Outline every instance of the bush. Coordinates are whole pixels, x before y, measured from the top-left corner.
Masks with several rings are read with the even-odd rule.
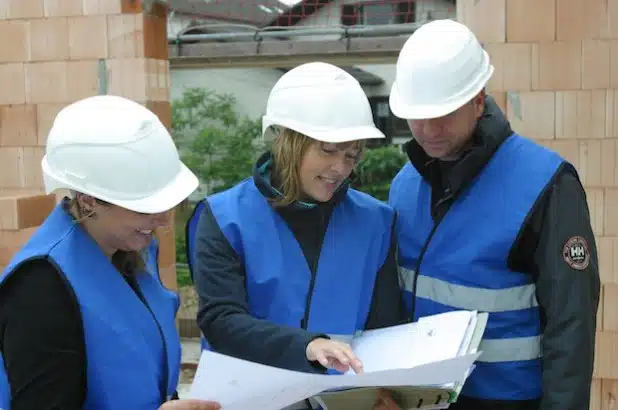
[[[231,94],[217,94],[208,90],[197,88],[191,88],[184,91],[182,98],[172,103],[172,133],[181,153],[182,159],[206,187],[207,193],[215,193],[229,188],[250,175],[257,156],[263,148],[261,141],[261,119],[256,120],[240,116],[236,110],[236,100]]]
[[[390,145],[366,150],[363,157],[357,166],[356,171],[357,177],[352,185],[356,188],[377,198],[384,201],[388,200],[388,194],[392,180],[397,173],[407,161],[407,157],[401,151],[397,146]]]

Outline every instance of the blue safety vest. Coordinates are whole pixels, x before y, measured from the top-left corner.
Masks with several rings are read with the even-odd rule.
[[[390,202],[398,213],[397,231],[406,304],[411,305],[415,273],[417,277],[414,319],[457,309],[477,310],[489,313],[488,323],[480,348],[483,352],[462,391],[463,395],[482,399],[513,400],[535,399],[541,396],[541,340],[542,332],[534,279],[531,274],[509,270],[507,262],[508,256],[535,202],[561,166],[563,159],[555,153],[513,133],[501,146],[480,174],[463,193],[458,196],[450,209],[436,228],[431,215],[431,187],[409,162],[394,179],[391,189]]]
[[[195,240],[200,216],[204,208],[206,199],[203,199],[196,204],[191,215],[186,222],[185,231],[185,240],[186,258],[191,281],[194,282],[195,257],[194,252],[195,244]],[[207,341],[201,333],[200,338],[201,350],[210,350],[210,347]]]
[[[0,410],[10,410],[10,405],[11,397],[10,386],[7,375],[5,369],[4,363],[1,353],[0,355]]]
[[[15,256],[0,279],[0,286],[19,264],[32,258],[47,257],[56,264],[73,291],[81,311],[85,340],[87,363],[87,396],[83,408],[89,410],[115,410],[120,409],[151,410],[156,409],[175,392],[178,383],[181,355],[181,345],[175,322],[175,316],[179,306],[178,295],[164,288],[158,274],[157,261],[157,245],[154,241],[149,248],[147,262],[148,272],[138,273],[137,280],[148,306],[142,302],[135,292],[102,252],[100,248],[83,229],[59,204],[25,246]],[[0,377],[4,382],[0,389],[6,401],[10,395],[5,368],[1,366]],[[0,405],[5,410],[9,409],[8,402]]]
[[[321,250],[306,328],[310,331],[329,334],[333,337],[347,340],[364,327],[369,313],[376,274],[385,261],[389,249],[395,213],[389,206],[368,195],[349,188],[345,199],[334,208]],[[233,188],[206,198],[224,235],[240,259],[246,270],[246,283],[250,314],[254,317],[267,320],[282,325],[300,327],[305,314],[307,297],[312,276],[300,246],[289,227],[258,190],[252,178],[248,178]],[[200,212],[195,212],[190,225],[197,226]],[[194,249],[194,236],[188,236],[188,249]],[[191,266],[195,264],[190,253]]]

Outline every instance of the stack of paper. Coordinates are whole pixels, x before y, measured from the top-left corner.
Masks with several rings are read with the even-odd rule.
[[[363,363],[364,374],[355,374],[351,371],[343,375],[319,375],[290,371],[254,363],[208,351],[202,353],[190,394],[192,398],[220,401],[224,410],[245,410],[251,408],[263,410],[278,410],[308,398],[314,398],[327,410],[353,409],[357,410],[372,409],[375,402],[378,388],[388,388],[404,409],[418,408],[425,409],[445,408],[455,400],[479,355],[477,351],[487,320],[487,315],[468,311],[456,311],[424,318],[414,323],[364,332],[356,336],[352,342],[352,348]]]

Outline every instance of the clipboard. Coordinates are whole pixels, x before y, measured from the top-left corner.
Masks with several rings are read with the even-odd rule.
[[[436,408],[438,406],[445,408],[453,402],[456,396],[456,392],[451,389],[443,389],[431,387],[416,387],[403,386],[399,387],[388,387],[387,390],[392,394],[393,398],[403,410]],[[316,399],[324,409],[331,410],[346,410],[350,409],[359,410],[372,410],[377,399],[380,388],[373,387],[369,388],[357,388],[333,392],[327,392],[319,395]]]

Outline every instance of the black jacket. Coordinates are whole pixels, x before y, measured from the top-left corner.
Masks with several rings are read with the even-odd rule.
[[[600,290],[597,250],[591,226],[585,191],[573,166],[565,162],[556,173],[532,209],[510,253],[508,262],[510,269],[528,273],[536,279],[537,297],[541,309],[544,334],[542,343],[543,359],[543,395],[540,400],[521,402],[482,401],[463,397],[450,409],[459,410],[578,410],[588,409],[594,357],[596,319]],[[435,222],[439,222],[459,195],[482,170],[501,144],[513,134],[510,125],[492,98],[488,96],[484,113],[475,130],[471,147],[457,161],[445,162],[429,158],[414,140],[407,143],[406,150],[411,162],[432,187],[432,214]],[[564,254],[569,238],[580,237],[585,239],[590,263],[585,269],[580,269]]]
[[[206,202],[198,225],[195,247],[194,280],[199,299],[198,324],[209,343],[215,350],[233,356],[256,362],[287,369],[308,372],[325,372],[324,368],[316,362],[309,362],[306,358],[306,347],[311,340],[325,335],[310,332],[304,329],[306,323],[299,323],[297,327],[288,327],[252,317],[249,312],[245,284],[245,268],[222,232]],[[322,243],[333,210],[346,194],[348,187],[345,183],[330,201],[311,208],[296,204],[277,209],[300,245],[313,276],[314,282]],[[402,323],[406,316],[398,281],[398,268],[396,260],[396,244],[393,225],[393,237],[388,255],[377,275],[366,329],[379,328]],[[260,192],[269,199],[279,194],[270,184],[269,170],[264,164],[270,164],[270,153],[261,156],[256,165],[253,178]],[[311,293],[310,288],[306,307],[310,304]]]

